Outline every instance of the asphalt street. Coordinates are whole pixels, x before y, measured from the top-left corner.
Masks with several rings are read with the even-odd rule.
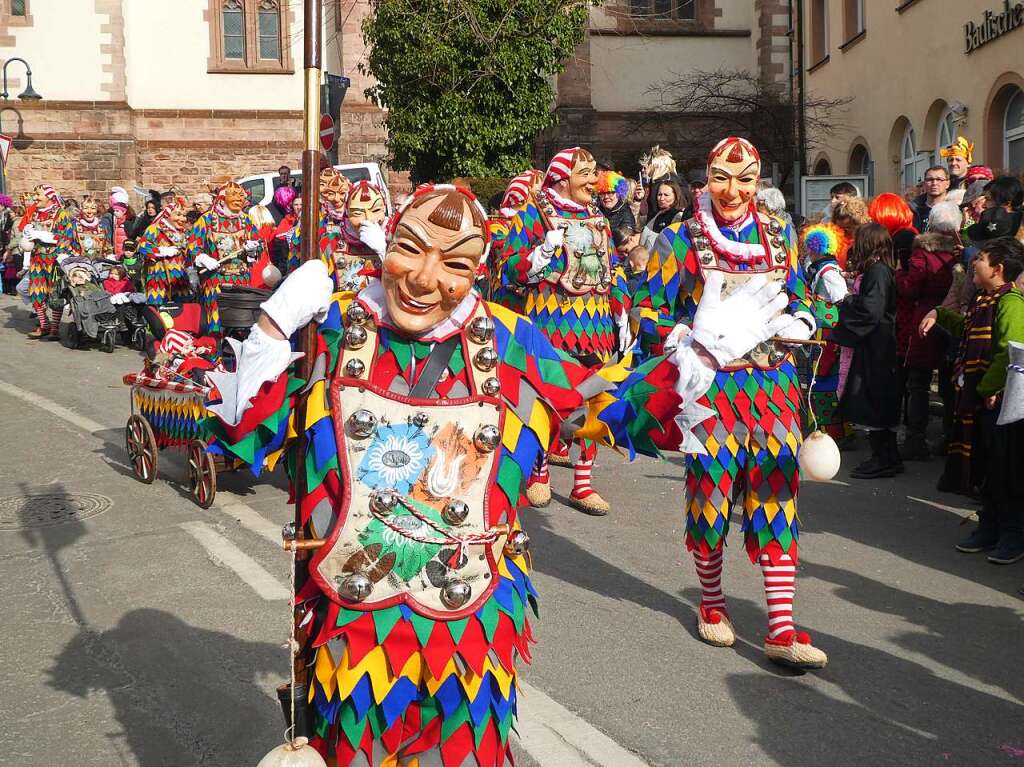
[[[614,508],[608,518],[589,518],[564,505],[571,478],[567,470],[552,469],[556,501],[544,511],[525,510],[541,604],[533,664],[526,669],[517,763],[529,767],[916,765],[1024,765],[1024,602],[1017,591],[1024,581],[1024,563],[1002,568],[953,550],[971,503],[934,490],[939,461],[910,465],[898,479],[859,482],[846,477],[865,452],[845,453],[838,483],[804,485],[800,504],[803,529],[796,607],[797,621],[831,657],[826,670],[804,674],[781,670],[762,657],[765,619],[760,577],[736,537],[727,551],[724,584],[740,639],[733,649],[713,649],[696,640],[694,610],[700,591],[683,543],[681,459],[625,461],[603,450],[593,482]],[[155,484],[145,486],[132,477],[122,442],[130,395],[120,376],[140,366],[135,351],[70,350],[24,337],[31,325],[26,309],[6,296],[0,299],[0,603],[3,631],[0,671],[0,764],[106,766],[253,765],[282,738],[283,723],[273,692],[286,673],[288,559],[273,540],[290,515],[282,476],[221,475],[218,504],[205,512],[192,503],[185,489],[183,456],[164,450]],[[67,522],[58,513],[70,502],[80,511]]]

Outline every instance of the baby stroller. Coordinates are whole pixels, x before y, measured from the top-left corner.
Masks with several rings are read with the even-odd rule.
[[[86,340],[95,340],[106,353],[112,352],[116,344],[120,321],[108,294],[102,287],[99,269],[90,259],[79,256],[68,256],[59,262],[50,296],[51,308],[63,313],[60,329],[60,340],[65,347],[75,349],[81,347]]]
[[[130,290],[110,295],[111,301],[119,320],[118,331],[124,343],[130,345],[135,349],[141,351],[147,347],[147,323],[144,315],[145,307],[145,294],[138,290],[138,286],[133,280]],[[109,260],[99,260],[93,262],[101,280],[106,280],[115,268],[123,269],[127,272],[123,263]],[[109,284],[104,282],[104,287]]]

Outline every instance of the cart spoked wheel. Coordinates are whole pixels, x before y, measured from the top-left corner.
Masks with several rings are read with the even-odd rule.
[[[127,422],[125,431],[128,456],[136,478],[145,484],[151,484],[156,477],[157,473],[159,451],[152,428],[146,419],[138,415],[132,415]]]
[[[205,509],[211,506],[215,498],[217,487],[217,476],[213,456],[206,451],[206,444],[202,440],[194,439],[189,443],[188,452],[188,479],[190,491],[197,505]]]

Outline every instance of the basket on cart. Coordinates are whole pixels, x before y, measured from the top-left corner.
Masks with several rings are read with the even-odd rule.
[[[201,508],[209,508],[214,500],[217,488],[217,461],[207,450],[208,440],[201,423],[207,414],[204,404],[208,396],[209,388],[198,384],[153,378],[142,373],[129,373],[123,377],[123,382],[131,388],[131,415],[126,424],[125,436],[128,455],[135,475],[142,483],[151,484],[157,476],[160,451],[166,448],[184,449],[187,455],[189,492]]]

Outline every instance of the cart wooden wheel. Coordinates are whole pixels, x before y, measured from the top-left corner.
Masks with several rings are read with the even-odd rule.
[[[151,484],[157,476],[159,452],[153,430],[145,418],[137,414],[131,416],[126,424],[125,435],[127,453],[135,475],[142,483]]]
[[[199,439],[194,439],[189,443],[188,452],[188,478],[190,491],[197,505],[205,509],[211,506],[215,498],[217,487],[217,475],[213,457],[206,449],[206,443]]]

